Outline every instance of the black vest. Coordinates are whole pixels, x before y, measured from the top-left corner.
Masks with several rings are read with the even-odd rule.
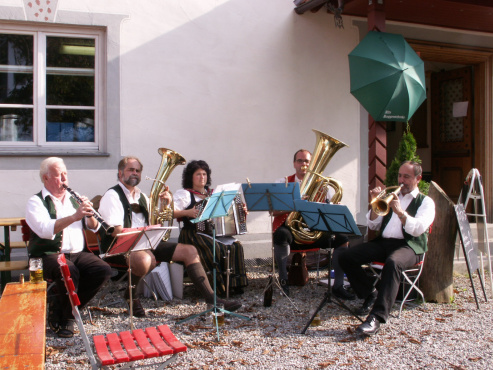
[[[28,243],[29,253],[30,257],[40,257],[44,255],[59,253],[61,249],[62,243],[61,244],[63,231],[57,233],[54,239],[45,239],[41,238],[31,230],[29,245]],[[55,219],[57,218],[55,206],[50,196],[46,196],[43,200],[42,191],[36,194],[41,200],[43,204],[48,211],[51,219]],[[74,208],[74,209],[78,209],[79,205],[74,198],[70,197],[70,200]],[[83,225],[85,228],[84,220],[82,218]]]
[[[409,246],[412,248],[417,255],[425,253],[427,249],[428,230],[422,234],[416,237],[409,234],[404,231],[404,226],[402,226],[404,238]],[[426,196],[420,193],[419,192],[417,196],[411,202],[405,211],[407,212],[409,216],[414,217]],[[383,231],[392,217],[393,213],[391,208],[390,211],[384,218],[380,230]]]
[[[197,225],[190,222],[191,218],[187,217],[182,217],[183,225],[184,223],[183,228],[186,229],[191,229],[195,230]],[[189,191],[191,197],[191,201],[190,205],[186,208],[186,210],[194,208],[197,203],[197,202],[193,193],[191,192],[188,189],[184,189],[188,191]]]
[[[109,189],[116,191],[119,196],[121,202],[123,206],[124,211],[123,228],[131,228],[132,224],[132,212],[130,204],[123,190],[119,184]],[[106,234],[104,229],[100,227],[101,245],[101,249],[102,253],[106,253],[112,242],[114,237]],[[149,213],[147,207],[147,202],[145,197],[142,192],[139,199],[139,204],[144,215],[146,223],[149,224]]]

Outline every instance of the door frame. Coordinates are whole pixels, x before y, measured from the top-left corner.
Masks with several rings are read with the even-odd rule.
[[[493,194],[493,104],[492,100],[493,74],[493,49],[473,47],[453,44],[445,44],[419,40],[407,39],[408,43],[420,56],[425,61],[430,61],[466,65],[473,67],[474,122],[473,134],[474,148],[473,163],[482,175],[484,191],[485,194]],[[485,203],[488,220],[493,220],[493,200],[486,197]]]

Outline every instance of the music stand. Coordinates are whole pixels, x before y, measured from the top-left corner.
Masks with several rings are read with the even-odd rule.
[[[239,184],[237,190],[222,190],[218,192],[214,192],[208,199],[207,204],[199,218],[191,220],[192,223],[196,223],[205,221],[214,218],[227,216],[230,207],[239,190]],[[241,319],[250,320],[250,318],[236,313],[231,312],[222,308],[217,307],[216,276],[216,249],[215,245],[216,241],[214,223],[212,223],[213,239],[213,290],[214,294],[213,307],[197,314],[192,315],[176,323],[179,324],[208,313],[209,312],[214,312],[215,321],[218,340],[219,342],[219,330],[217,318],[217,313],[218,311],[241,318]]]
[[[242,184],[244,197],[249,211],[269,211],[271,221],[272,249],[272,273],[264,290],[264,294],[275,281],[276,284],[280,290],[281,294],[287,298],[297,311],[298,310],[293,301],[285,294],[275,273],[275,260],[273,234],[274,234],[273,225],[273,211],[295,211],[295,202],[301,199],[299,182],[271,183],[249,183]]]
[[[147,227],[131,228],[124,228],[122,233],[117,234],[113,240],[106,254],[101,255],[102,259],[113,256],[124,255],[126,260],[128,261],[128,285],[130,301],[129,305],[130,325],[131,330],[134,330],[133,321],[133,306],[132,291],[133,287],[131,281],[131,266],[130,259],[131,253],[143,250],[155,249],[162,239],[167,230],[177,227],[145,226]]]
[[[345,205],[310,202],[302,200],[295,202],[296,209],[300,213],[308,227],[312,230],[323,231],[334,233],[341,233],[354,234],[362,236],[348,208]],[[314,318],[323,307],[327,303],[333,302],[345,309],[362,322],[364,321],[350,308],[341,300],[337,297],[332,297],[331,274],[332,261],[331,250],[331,243],[329,238],[328,254],[329,264],[328,287],[324,297],[300,334],[304,334],[310,325]]]

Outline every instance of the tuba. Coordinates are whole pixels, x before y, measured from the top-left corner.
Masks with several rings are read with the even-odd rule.
[[[159,148],[158,153],[162,156],[162,160],[158,172],[155,177],[150,193],[149,200],[150,207],[149,212],[149,225],[162,224],[168,221],[168,226],[172,226],[173,220],[173,202],[167,209],[161,209],[159,194],[166,189],[165,183],[171,173],[177,165],[183,165],[187,162],[180,154],[172,150],[165,148]],[[170,237],[171,230],[167,230],[162,240],[166,240]]]
[[[336,152],[343,147],[348,145],[317,130],[313,130],[316,135],[316,144],[310,164],[300,186],[300,191],[302,196],[307,196],[307,200],[313,202],[325,202],[329,186],[333,188],[335,193],[331,200],[332,203],[338,203],[342,198],[343,190],[340,182],[330,177],[321,176],[328,163]],[[286,221],[286,226],[290,228],[295,241],[299,244],[311,244],[318,240],[321,236],[322,232],[308,230],[299,212],[291,212]]]

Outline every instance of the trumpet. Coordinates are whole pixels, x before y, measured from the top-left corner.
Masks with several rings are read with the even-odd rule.
[[[373,212],[379,216],[384,216],[388,214],[390,210],[389,203],[393,200],[394,196],[398,194],[401,190],[403,185],[402,183],[401,185],[388,187],[381,192],[370,202]],[[393,192],[387,194],[387,191],[396,188]]]
[[[93,214],[92,216],[98,221],[105,231],[107,235],[111,235],[114,231],[115,227],[109,225],[104,221],[102,217],[95,209],[91,207]],[[77,193],[72,189],[66,185],[62,184],[63,187],[72,195],[79,205],[83,203],[83,202],[81,198],[78,193]]]

